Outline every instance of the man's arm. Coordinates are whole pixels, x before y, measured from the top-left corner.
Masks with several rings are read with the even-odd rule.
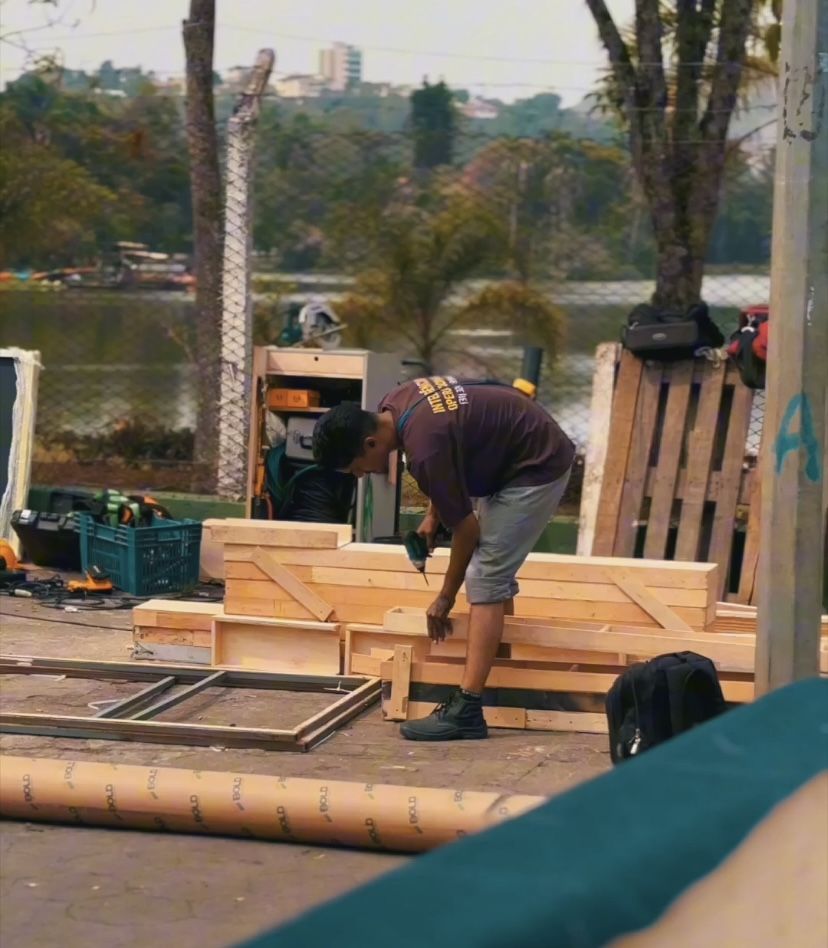
[[[464,581],[467,568],[480,537],[480,529],[477,517],[472,513],[463,519],[453,531],[449,564],[444,579],[441,595],[449,599],[453,603]]]
[[[480,537],[479,523],[476,516],[471,512],[455,528],[453,532],[450,557],[441,592],[427,611],[427,624],[429,636],[435,641],[442,641],[452,630],[449,614],[455,603],[457,594],[464,581],[467,568]]]

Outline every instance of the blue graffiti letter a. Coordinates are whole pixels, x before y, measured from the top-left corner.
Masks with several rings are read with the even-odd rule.
[[[807,453],[805,473],[809,480],[815,482],[820,479],[822,471],[822,461],[816,436],[809,397],[804,393],[799,393],[791,398],[784,414],[774,445],[776,474],[780,475],[786,458],[789,453],[798,451],[802,445]],[[800,417],[799,431],[789,430],[798,412]]]

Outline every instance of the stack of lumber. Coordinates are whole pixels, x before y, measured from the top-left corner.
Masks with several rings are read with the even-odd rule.
[[[154,599],[133,608],[133,658],[143,660],[178,661],[190,664],[210,664],[213,619],[223,611],[222,603]]]
[[[225,613],[234,615],[382,625],[386,610],[399,606],[425,609],[432,602],[448,563],[448,551],[438,550],[428,562],[430,585],[413,569],[402,547],[373,544],[348,543],[336,527],[261,521],[208,521],[205,525],[215,539],[223,541],[226,584]],[[685,631],[707,631],[715,619],[718,582],[717,565],[632,559],[531,554],[517,576],[522,590],[516,601],[516,611],[520,616],[667,628]],[[462,593],[456,603],[458,612],[469,611]]]
[[[350,543],[350,527],[335,525],[223,519],[205,524],[213,541],[222,545],[226,586],[224,607],[155,601],[135,609],[136,646],[171,661],[170,648],[188,648],[187,660],[208,661],[217,667],[293,673],[365,675],[385,680],[385,712],[392,721],[424,715],[460,681],[466,646],[468,603],[458,596],[452,637],[437,644],[426,635],[424,610],[432,601],[448,562],[448,551],[437,551],[428,563],[429,585],[413,568],[401,546]],[[508,619],[503,643],[487,686],[487,718],[492,726],[605,731],[604,696],[616,677],[629,663],[671,651],[690,649],[710,656],[719,668],[728,700],[745,702],[752,697],[754,635],[712,633],[717,623],[718,567],[714,564],[531,554],[518,575],[522,591],[515,601],[517,615]]]
[[[718,602],[716,610],[715,619],[712,628],[713,632],[730,632],[737,633],[741,632],[755,634],[757,630],[758,618],[758,612],[755,606],[726,602]],[[828,615],[821,615],[821,632],[823,636],[828,636]]]

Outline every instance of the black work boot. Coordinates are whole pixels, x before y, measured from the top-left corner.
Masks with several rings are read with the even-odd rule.
[[[408,740],[433,741],[486,738],[488,733],[482,710],[481,697],[467,694],[458,689],[446,702],[437,706],[428,717],[403,723],[400,727],[401,735]]]

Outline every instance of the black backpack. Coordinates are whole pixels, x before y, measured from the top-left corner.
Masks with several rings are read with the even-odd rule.
[[[629,314],[626,325],[621,329],[621,341],[624,347],[641,358],[662,361],[675,361],[693,357],[701,350],[718,348],[724,344],[724,336],[710,317],[707,303],[700,302],[691,306],[685,313],[670,312],[658,309],[649,304],[638,304]]]
[[[354,499],[356,480],[353,475],[323,469],[315,464],[294,463],[286,455],[285,444],[269,449],[265,460],[266,486],[270,501],[270,519],[275,519],[307,522],[344,523],[349,522]]]
[[[715,667],[708,658],[690,651],[663,655],[631,666],[617,678],[606,697],[606,710],[609,727],[610,752],[613,763],[635,756],[668,739],[720,714],[726,707]]]

